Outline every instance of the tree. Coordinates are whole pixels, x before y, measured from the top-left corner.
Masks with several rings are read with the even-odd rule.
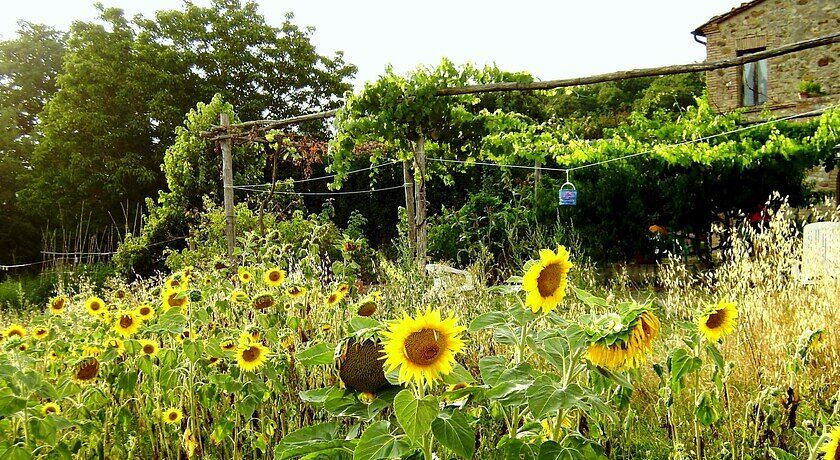
[[[0,42],[0,253],[9,255],[11,259],[29,261],[37,256],[39,237],[38,230],[18,206],[17,195],[24,182],[24,175],[29,167],[32,151],[39,141],[39,115],[45,103],[56,91],[56,77],[61,67],[65,50],[65,34],[43,25],[21,22],[15,39]]]

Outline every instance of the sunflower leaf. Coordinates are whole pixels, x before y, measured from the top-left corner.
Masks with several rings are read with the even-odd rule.
[[[468,459],[473,457],[475,449],[475,432],[470,426],[468,419],[461,411],[455,411],[450,415],[442,415],[433,421],[431,427],[434,436],[440,443],[460,456]]]
[[[416,398],[410,390],[403,390],[394,398],[394,410],[398,421],[408,437],[416,443],[420,444],[424,435],[428,433],[431,428],[432,421],[438,416],[439,410],[439,404],[435,397],[430,395],[420,399]]]
[[[366,428],[354,450],[353,456],[353,460],[376,460],[383,459],[400,458],[407,452],[409,447],[405,441],[391,432],[389,422],[385,420],[380,420]]]
[[[319,344],[312,346],[297,354],[296,358],[303,366],[310,366],[332,364],[334,361],[334,346],[327,343],[319,343]]]

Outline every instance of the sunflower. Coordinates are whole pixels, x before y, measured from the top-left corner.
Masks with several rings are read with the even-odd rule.
[[[184,276],[182,276],[179,274],[174,275],[165,282],[165,286],[167,290],[185,290],[188,284],[188,279]]]
[[[715,305],[711,305],[706,308],[697,319],[698,329],[708,342],[716,342],[720,340],[724,337],[733,333],[737,326],[737,321],[739,314],[735,302],[720,301]]]
[[[158,351],[158,346],[155,342],[148,340],[140,340],[139,342],[141,346],[141,351],[144,355],[151,356],[155,356]]]
[[[544,313],[550,312],[563,300],[568,282],[568,272],[573,266],[569,259],[570,255],[565,246],[558,246],[556,252],[549,249],[540,250],[540,260],[533,263],[523,276],[522,288],[526,293],[526,305],[536,314],[540,309]]]
[[[127,296],[127,295],[126,291],[122,289],[118,289],[114,294],[114,297],[119,300],[124,300]]]
[[[231,292],[231,294],[229,300],[232,303],[243,303],[247,301],[248,300],[248,296],[244,291],[240,290],[235,290]]]
[[[171,288],[166,290],[163,294],[163,304],[165,308],[183,308],[187,306],[189,302],[189,297],[183,291]]]
[[[391,323],[387,332],[382,333],[386,339],[383,344],[386,357],[384,365],[387,373],[399,368],[399,383],[413,381],[418,385],[435,382],[451,372],[455,354],[463,349],[464,343],[460,335],[466,328],[457,325],[457,318],[451,317],[443,320],[438,310],[428,310],[414,318],[404,314],[402,319]]]
[[[175,424],[181,421],[183,415],[181,410],[177,408],[169,408],[162,412],[162,422],[169,424]]]
[[[327,323],[323,323],[320,327],[320,330],[323,332],[329,332],[332,328],[332,326],[331,325]]]
[[[191,329],[188,328],[183,330],[180,334],[175,337],[176,341],[181,342],[183,342],[183,340],[190,340],[193,334],[191,330]]]
[[[47,327],[40,326],[33,329],[33,337],[37,340],[43,340],[50,335],[50,331]]]
[[[264,277],[264,282],[268,285],[272,287],[276,287],[281,285],[285,281],[286,277],[286,272],[278,268],[273,268],[265,272]]]
[[[653,342],[659,334],[660,322],[654,314],[646,310],[635,307],[621,315],[613,313],[602,316],[597,322],[599,330],[595,335],[586,355],[586,359],[594,365],[613,370],[623,370],[634,369],[645,363],[653,348]]]
[[[296,299],[306,294],[307,290],[305,287],[299,286],[293,286],[289,288],[288,288],[286,292],[292,299]]]
[[[840,460],[840,426],[835,426],[830,432],[828,441],[820,448],[820,452],[824,453],[824,460]]]
[[[92,296],[87,299],[85,303],[85,307],[89,314],[94,315],[101,315],[105,310],[105,304],[103,300],[96,296]]]
[[[69,304],[69,299],[65,296],[60,295],[53,298],[50,302],[50,312],[54,315],[58,315],[62,313]]]
[[[100,348],[93,346],[85,346],[82,351],[83,358],[84,357],[97,357],[101,354],[102,350]]]
[[[255,310],[260,311],[266,310],[272,307],[276,304],[276,300],[272,294],[268,292],[264,292],[256,296],[253,300],[252,305]]]
[[[27,333],[26,329],[22,326],[18,324],[14,323],[4,331],[3,336],[8,339],[15,337],[22,339],[26,337]]]
[[[137,333],[142,322],[142,320],[134,311],[125,311],[116,315],[116,318],[113,325],[113,330],[125,338],[130,337]]]
[[[145,304],[140,306],[135,309],[135,314],[143,320],[148,320],[154,317],[155,313],[154,309],[151,305]]]
[[[229,351],[234,350],[237,346],[235,341],[231,340],[226,340],[220,344],[220,348],[225,351]]]
[[[251,342],[240,344],[237,350],[236,358],[238,366],[244,371],[254,371],[263,365],[267,361],[268,348],[257,342],[249,341]]]
[[[238,275],[240,281],[244,284],[250,283],[253,277],[252,273],[246,270],[242,270]]]
[[[346,295],[339,290],[337,290],[330,294],[326,300],[327,307],[328,306],[333,306],[340,302],[344,297]]]
[[[359,303],[357,310],[357,314],[360,316],[368,317],[373,315],[377,309],[377,304],[372,296],[368,296]]]
[[[51,414],[56,415],[60,414],[61,410],[58,404],[50,402],[43,405],[41,410],[42,414],[46,416]]]
[[[99,370],[99,361],[94,357],[88,357],[78,364],[74,376],[74,380],[81,382],[91,381],[97,377]]]
[[[118,338],[109,338],[106,342],[106,346],[109,348],[115,348],[120,355],[124,354],[125,350],[124,342]]]
[[[343,295],[346,295],[349,291],[349,286],[346,284],[340,284],[337,290]]]

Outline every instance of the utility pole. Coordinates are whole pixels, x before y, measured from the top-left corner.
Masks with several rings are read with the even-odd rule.
[[[415,189],[415,196],[416,214],[415,218],[417,235],[416,258],[421,270],[425,273],[426,258],[427,250],[427,213],[426,208],[427,204],[426,199],[426,166],[425,139],[423,134],[419,133],[418,138],[415,144],[414,167],[419,176],[419,182]]]
[[[414,177],[411,170],[411,162],[407,160],[402,161],[405,192],[407,229],[408,229],[408,242],[412,258],[416,257],[417,253],[417,232],[415,210],[415,199],[414,201],[415,186]]]
[[[227,249],[227,257],[232,268],[235,264],[234,260],[235,238],[234,203],[233,182],[232,153],[232,139],[228,137],[219,141],[222,152],[222,161],[224,208],[225,212]],[[220,113],[220,126],[225,127],[226,133],[230,126],[230,122],[229,115],[225,113]]]

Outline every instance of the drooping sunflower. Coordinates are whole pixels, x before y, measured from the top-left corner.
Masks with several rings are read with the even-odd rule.
[[[230,351],[235,350],[237,346],[235,341],[231,340],[226,340],[220,344],[220,348],[225,351]]]
[[[61,412],[60,406],[53,402],[48,402],[43,405],[41,410],[42,414],[46,416],[51,414],[55,415],[59,415]]]
[[[267,360],[268,350],[269,349],[258,342],[250,341],[249,342],[240,344],[237,350],[236,357],[238,366],[244,371],[253,371],[261,367]]]
[[[276,305],[276,300],[273,294],[269,292],[264,292],[253,298],[252,304],[253,308],[258,311],[263,311],[268,309]]]
[[[273,287],[277,287],[284,283],[286,278],[286,272],[278,268],[271,268],[265,272],[264,277],[264,282],[269,286]]]
[[[82,350],[82,356],[85,357],[97,357],[101,354],[102,350],[98,347],[94,346],[85,346]]]
[[[42,326],[39,326],[33,329],[33,337],[37,340],[43,340],[49,336],[50,332],[51,331],[47,328]]]
[[[377,303],[372,296],[367,296],[359,302],[357,310],[357,314],[360,316],[368,317],[373,315],[377,309]]]
[[[153,318],[155,314],[155,310],[152,306],[147,304],[144,304],[137,307],[134,312],[138,316],[144,321]]]
[[[595,321],[591,343],[586,355],[587,360],[594,365],[617,371],[637,368],[646,362],[653,349],[653,343],[659,334],[660,322],[656,316],[641,305],[627,306],[621,313],[611,313],[603,315]]]
[[[26,329],[21,325],[16,323],[12,323],[3,333],[3,335],[6,339],[17,338],[22,339],[26,337],[27,333]]]
[[[142,320],[134,311],[123,311],[117,315],[113,325],[113,330],[126,338],[130,337],[137,333],[142,322]]]
[[[89,314],[96,316],[97,315],[101,315],[105,310],[105,305],[104,301],[100,298],[95,296],[92,296],[87,299],[85,303],[85,307]]]
[[[239,280],[244,284],[246,284],[250,283],[253,278],[253,276],[251,272],[247,270],[243,270],[238,273]]]
[[[162,422],[169,424],[175,424],[181,421],[183,414],[181,410],[177,408],[169,408],[162,412]]]
[[[125,350],[124,342],[121,339],[113,337],[115,338],[109,338],[105,343],[108,348],[113,348],[117,350],[117,353],[121,355],[124,354]]]
[[[58,315],[62,313],[70,303],[69,298],[63,295],[59,295],[50,300],[50,312],[54,315]]]
[[[552,311],[564,298],[568,283],[568,272],[573,267],[568,250],[563,246],[558,246],[556,252],[549,249],[540,250],[540,259],[536,261],[528,268],[523,277],[522,287],[526,294],[525,304],[535,313],[541,310],[544,314]]]
[[[457,325],[457,320],[454,316],[442,319],[439,311],[429,309],[413,318],[406,314],[400,320],[392,322],[382,336],[386,338],[383,343],[386,356],[384,364],[387,373],[399,368],[399,383],[414,381],[417,385],[432,384],[451,372],[455,362],[454,355],[462,351],[464,343],[460,335],[466,328]]]
[[[836,426],[829,432],[829,439],[820,448],[820,452],[824,453],[824,460],[840,460],[840,426]]]
[[[248,300],[248,296],[247,295],[244,291],[240,290],[235,290],[231,292],[229,300],[232,303],[243,303],[247,301]]]
[[[722,300],[716,304],[710,305],[701,313],[697,319],[697,325],[700,332],[708,342],[716,342],[735,331],[739,314],[736,303]]]
[[[293,299],[296,299],[306,294],[307,290],[305,287],[301,286],[290,286],[286,291],[289,296]]]
[[[385,356],[384,350],[381,344],[373,340],[360,341],[352,338],[346,343],[338,360],[339,376],[346,388],[355,391],[371,393],[376,393],[379,389],[388,385],[382,363]]]
[[[163,304],[165,309],[174,308],[185,308],[188,304],[190,299],[188,295],[184,291],[170,288],[165,291],[162,296],[163,298]]]
[[[81,382],[87,382],[96,378],[98,374],[100,365],[98,360],[94,357],[88,357],[77,365],[74,375],[74,380]]]
[[[139,342],[141,346],[141,351],[144,355],[151,356],[155,356],[158,351],[158,343],[148,340],[140,340]]]

